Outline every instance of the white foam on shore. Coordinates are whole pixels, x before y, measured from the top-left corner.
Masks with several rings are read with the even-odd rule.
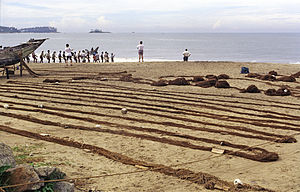
[[[114,61],[117,62],[138,62],[138,58],[115,58]],[[144,58],[144,62],[163,62],[170,61],[168,62],[174,61],[178,61],[180,60],[176,60],[160,59],[152,59]]]
[[[300,61],[296,62],[291,62],[288,64],[298,64],[299,66],[300,62]]]

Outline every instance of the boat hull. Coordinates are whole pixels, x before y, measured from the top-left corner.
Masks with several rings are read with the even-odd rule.
[[[11,47],[7,47],[1,50],[0,51],[0,68],[1,68],[19,63],[20,61],[20,57],[24,58],[26,57],[35,51],[46,39],[39,39],[35,40],[29,40],[28,42],[21,44],[17,46]]]

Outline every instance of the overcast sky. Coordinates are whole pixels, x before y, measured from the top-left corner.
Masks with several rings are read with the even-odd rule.
[[[87,0],[2,0],[1,17],[0,25],[20,27],[43,26],[50,26],[57,27],[59,32],[86,32],[92,29],[99,28],[105,31],[120,32],[300,32],[300,0]]]

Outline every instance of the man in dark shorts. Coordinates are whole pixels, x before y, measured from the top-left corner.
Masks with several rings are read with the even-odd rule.
[[[183,61],[187,62],[189,57],[190,57],[191,54],[190,53],[186,48],[185,51],[183,53]]]

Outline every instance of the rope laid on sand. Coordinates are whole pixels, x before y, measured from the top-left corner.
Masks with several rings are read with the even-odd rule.
[[[161,167],[151,168],[143,167],[141,166],[137,168],[142,168],[145,170],[139,170],[128,172],[118,173],[106,175],[91,176],[83,177],[72,178],[62,179],[50,180],[33,182],[20,184],[11,185],[0,187],[0,192],[5,192],[4,188],[5,189],[8,188],[12,188],[26,185],[30,185],[40,183],[48,183],[53,182],[70,181],[79,180],[92,179],[105,177],[118,176],[123,175],[127,175],[131,174],[144,172],[157,170],[162,169]],[[192,161],[184,163],[176,164],[168,166],[170,167],[176,167],[184,165],[192,164],[207,160],[209,160],[217,158],[223,156],[222,154],[212,157],[210,157],[203,159]],[[268,144],[275,144],[271,141],[266,142],[248,147],[251,148],[256,147]],[[290,135],[291,137],[293,136],[300,135],[300,133],[298,133]],[[271,191],[273,190],[264,189],[267,191]],[[240,150],[236,151],[231,153],[234,153],[240,151]]]

